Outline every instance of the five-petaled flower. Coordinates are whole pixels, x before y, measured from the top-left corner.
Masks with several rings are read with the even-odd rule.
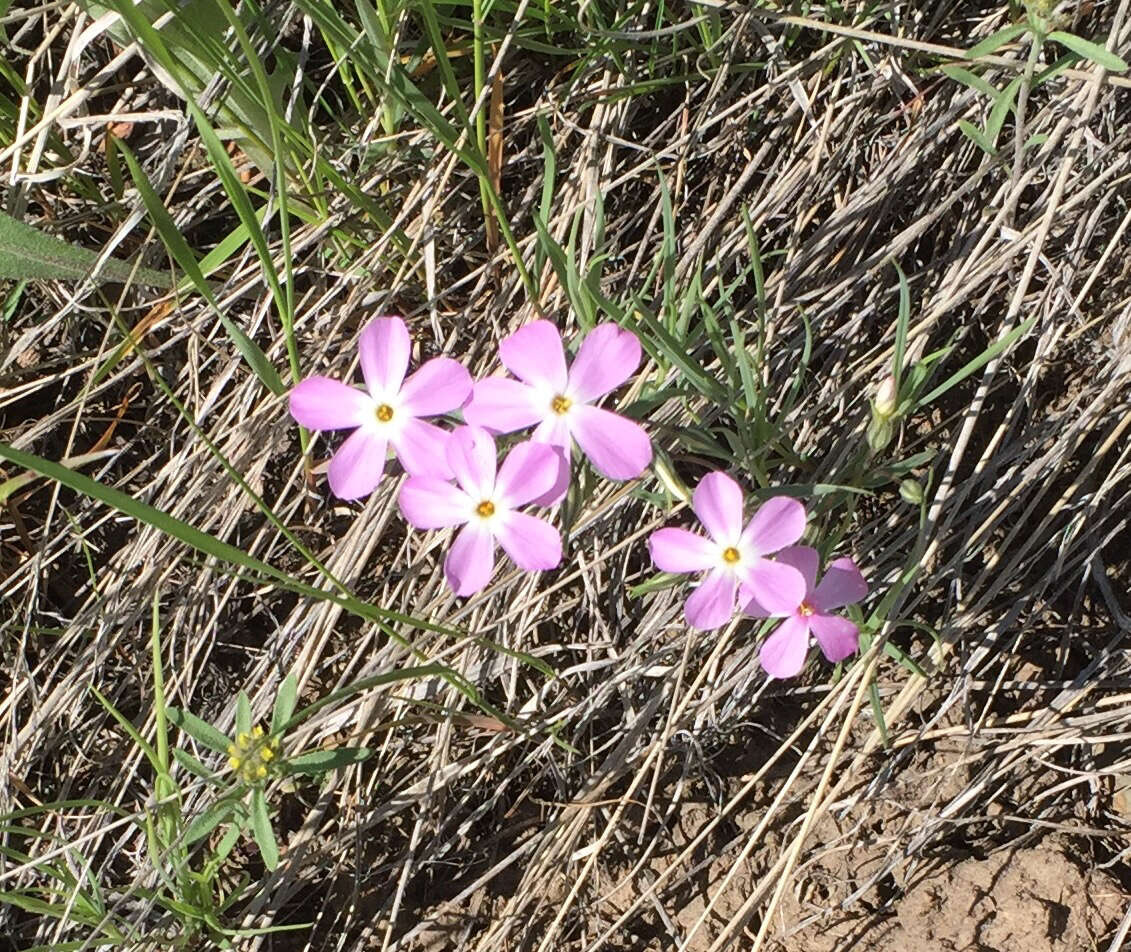
[[[706,538],[682,528],[663,528],[653,533],[648,542],[653,561],[661,571],[684,573],[706,571],[706,575],[684,605],[687,624],[698,629],[716,629],[733,617],[740,584],[758,597],[760,603],[782,612],[798,607],[805,594],[805,582],[797,568],[765,557],[796,542],[805,530],[805,510],[799,501],[782,495],[767,500],[743,529],[743,494],[737,483],[723,472],[707,473],[693,492],[692,507],[711,538]]]
[[[450,434],[420,418],[448,413],[461,407],[471,394],[472,382],[468,371],[455,360],[439,356],[426,362],[406,380],[412,342],[404,322],[399,317],[385,317],[372,320],[362,331],[359,345],[361,366],[367,392],[321,375],[301,380],[290,392],[290,413],[298,423],[312,430],[355,429],[334,455],[327,471],[332,492],[341,499],[358,499],[371,493],[381,479],[390,444],[408,474],[451,478],[444,451]]]
[[[641,360],[641,348],[636,336],[612,323],[600,324],[586,335],[568,371],[561,335],[552,323],[541,319],[518,329],[499,344],[500,361],[518,380],[496,375],[475,383],[472,399],[463,410],[466,421],[500,435],[537,425],[531,440],[556,447],[560,451],[561,466],[555,483],[538,502],[549,505],[561,500],[568,486],[571,447],[574,439],[598,472],[615,481],[638,477],[652,460],[651,442],[642,427],[627,418],[592,405],[626,381],[636,370]]]
[[[776,678],[792,677],[802,670],[809,647],[809,633],[813,634],[826,658],[831,662],[838,662],[854,653],[858,645],[858,630],[855,623],[830,613],[846,605],[858,602],[868,594],[867,583],[851,558],[843,557],[831,562],[820,584],[816,583],[819,555],[816,549],[806,546],[793,546],[779,551],[776,557],[779,563],[794,567],[804,579],[804,593],[790,606],[770,606],[754,592],[743,590],[743,611],[757,618],[780,617],[785,620],[764,642],[760,650],[760,661],[767,673]]]
[[[560,461],[557,452],[549,445],[528,441],[515,445],[496,472],[496,448],[492,436],[482,428],[464,425],[452,433],[447,446],[447,461],[458,485],[453,485],[441,478],[414,475],[403,483],[398,501],[405,520],[418,529],[434,529],[463,525],[445,559],[444,570],[448,584],[457,596],[469,596],[486,586],[493,571],[496,540],[520,569],[531,572],[552,569],[560,564],[562,552],[559,532],[543,520],[516,510],[547,492],[557,476]]]

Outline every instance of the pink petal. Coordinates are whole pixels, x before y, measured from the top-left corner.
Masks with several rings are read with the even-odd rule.
[[[554,482],[549,491],[531,501],[535,505],[545,507],[555,506],[563,500],[567,494],[571,479],[572,438],[564,415],[550,413],[535,429],[531,436],[531,441],[550,445],[558,454],[558,469]]]
[[[805,595],[806,599],[814,590],[820,557],[816,549],[808,546],[791,546],[777,551],[774,561],[794,567],[799,571],[805,581]]]
[[[368,428],[361,427],[348,437],[332,458],[328,470],[329,486],[336,497],[347,500],[358,499],[371,493],[380,481],[384,468],[387,450],[387,441]]]
[[[367,388],[372,396],[378,399],[391,397],[399,391],[409,364],[411,348],[411,342],[406,325],[400,317],[380,317],[369,322],[361,332],[359,346],[361,367]]]
[[[858,628],[853,622],[835,615],[816,613],[809,617],[809,623],[825,657],[831,662],[836,663],[854,654],[858,647]]]
[[[513,509],[526,504],[550,490],[557,480],[560,468],[560,451],[546,444],[527,441],[515,446],[504,460],[495,482],[495,498],[503,507]]]
[[[511,511],[505,514],[496,524],[495,530],[498,541],[514,563],[523,571],[541,571],[555,568],[560,564],[562,556],[561,538],[557,530],[547,522],[524,513]]]
[[[797,616],[789,616],[763,643],[760,650],[760,661],[764,669],[774,678],[787,678],[795,676],[802,670],[808,650],[809,631],[807,623]]]
[[[612,480],[627,480],[640,476],[652,461],[652,447],[647,433],[636,423],[609,411],[583,404],[576,404],[568,414],[568,424],[573,437],[598,472]]]
[[[694,511],[712,538],[721,545],[734,545],[742,532],[743,493],[739,485],[724,472],[712,472],[703,477],[693,493],[692,503]]]
[[[353,428],[371,420],[375,409],[372,400],[360,390],[324,376],[312,376],[301,381],[291,390],[289,398],[289,409],[292,416],[299,424],[312,430],[329,430]]]
[[[770,611],[758,601],[752,590],[744,585],[740,585],[738,602],[743,613],[751,617],[761,619],[773,617],[786,617],[789,613],[776,614]]]
[[[714,629],[726,624],[734,614],[737,589],[737,579],[732,573],[721,570],[715,570],[707,573],[699,585],[688,598],[685,607],[685,618],[691,627],[702,630]]]
[[[830,563],[824,577],[813,593],[813,605],[820,611],[826,613],[849,604],[861,601],[868,593],[867,583],[851,558],[843,557]]]
[[[406,521],[415,528],[424,530],[450,527],[469,522],[476,503],[467,494],[442,478],[415,476],[404,481],[398,499],[401,512]]]
[[[453,474],[446,455],[447,445],[451,438],[450,432],[417,418],[408,418],[400,427],[390,441],[398,458],[409,476],[432,476],[447,480],[451,479]]]
[[[464,491],[479,501],[491,499],[494,493],[496,470],[496,450],[494,440],[486,430],[472,426],[462,426],[454,430],[448,440],[446,454],[448,463],[456,480]]]
[[[798,570],[792,566],[767,559],[757,558],[753,560],[745,559],[739,565],[739,575],[752,600],[769,616],[782,616],[791,614],[799,608],[806,595],[804,578]]]
[[[470,401],[463,409],[464,419],[470,424],[482,427],[494,433],[507,433],[533,426],[550,413],[549,408],[532,387],[510,378],[490,377],[475,383]]]
[[[637,369],[641,360],[641,346],[635,335],[611,323],[597,325],[585,338],[569,370],[569,392],[572,399],[586,403],[594,402],[625,382]]]
[[[547,320],[539,320],[526,325],[505,338],[499,345],[500,360],[512,374],[529,384],[538,385],[560,394],[566,388],[567,376],[564,352],[560,331]]]
[[[718,556],[717,545],[705,538],[682,528],[670,527],[657,530],[648,538],[648,544],[653,563],[663,572],[687,573],[702,571],[716,564]]]
[[[457,596],[465,597],[481,590],[489,581],[494,568],[494,539],[489,530],[479,521],[468,523],[457,535],[445,560],[444,569],[447,582]]]
[[[437,357],[426,362],[405,381],[400,391],[400,406],[414,416],[431,416],[450,412],[459,408],[468,400],[472,392],[472,379],[466,368],[456,361],[445,357]]]
[[[800,502],[788,496],[776,496],[761,505],[742,534],[742,547],[760,555],[766,555],[797,542],[805,528],[805,510]]]

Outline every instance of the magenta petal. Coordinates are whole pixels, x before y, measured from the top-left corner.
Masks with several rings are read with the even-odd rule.
[[[475,426],[463,426],[454,430],[448,440],[446,455],[451,470],[457,482],[468,494],[480,501],[491,499],[494,493],[496,470],[496,450],[494,440],[487,431]]]
[[[361,367],[367,388],[375,399],[390,398],[399,391],[409,364],[411,349],[411,342],[406,325],[400,317],[381,317],[370,321],[361,332],[359,346]]]
[[[742,534],[743,547],[749,549],[759,555],[768,555],[796,542],[805,530],[805,509],[800,502],[788,496],[776,496],[761,505]]]
[[[551,412],[534,388],[518,381],[502,377],[489,377],[474,384],[471,400],[463,409],[464,419],[470,424],[482,427],[494,433],[507,433],[533,426]]]
[[[744,587],[758,606],[770,616],[789,615],[799,608],[806,595],[804,578],[798,570],[792,566],[767,559],[758,558],[751,560],[745,560],[739,564],[739,573]]]
[[[640,476],[652,461],[652,446],[647,433],[636,423],[609,411],[583,404],[576,404],[569,413],[569,425],[571,434],[597,471],[611,480],[627,480]]]
[[[722,570],[714,570],[707,573],[699,585],[688,598],[685,607],[685,618],[691,627],[702,630],[714,629],[726,624],[734,614],[738,581],[732,573]]]
[[[868,593],[867,583],[851,558],[843,557],[830,563],[823,579],[813,592],[813,603],[818,610],[826,613],[841,607],[861,601]]]
[[[808,546],[791,546],[777,551],[774,561],[794,567],[799,571],[805,581],[805,598],[808,598],[814,589],[820,558],[816,549]]]
[[[525,505],[550,490],[554,485],[560,469],[560,455],[558,450],[546,444],[527,441],[515,446],[505,458],[495,481],[495,500],[505,508],[512,509]]]
[[[524,513],[511,511],[505,514],[496,525],[496,537],[507,554],[518,567],[525,571],[541,571],[555,568],[560,564],[562,555],[561,539],[557,530],[547,522]]]
[[[742,532],[743,494],[737,482],[723,472],[712,472],[703,477],[693,493],[692,503],[694,511],[712,538],[721,545],[734,545]]]
[[[459,408],[468,400],[472,392],[472,379],[466,368],[456,361],[445,357],[437,357],[426,362],[405,381],[400,391],[400,406],[414,416],[431,416],[450,412]]]
[[[594,402],[625,382],[637,369],[641,360],[641,346],[635,335],[611,323],[605,323],[597,326],[586,336],[569,370],[569,394],[575,401],[587,403]]]
[[[475,503],[467,494],[444,479],[433,477],[415,476],[404,481],[398,499],[401,512],[406,521],[415,528],[424,530],[450,527],[468,522],[472,515]]]
[[[312,376],[301,381],[291,390],[289,398],[289,409],[292,416],[300,425],[312,430],[333,430],[357,427],[372,419],[374,408],[372,400],[363,392],[333,379],[322,376]]]
[[[836,663],[855,653],[858,647],[858,628],[853,622],[835,615],[816,613],[809,617],[809,623],[825,657],[831,662]]]
[[[657,530],[648,538],[648,546],[653,562],[660,571],[679,573],[686,573],[702,571],[716,564],[718,557],[718,546],[706,538],[681,528],[669,527]]]
[[[524,326],[510,335],[501,342],[499,347],[500,359],[510,372],[527,383],[540,386],[558,393],[565,391],[567,376],[564,351],[560,331],[547,320],[539,320]]]
[[[494,538],[481,522],[476,521],[468,524],[458,533],[445,560],[444,571],[449,585],[457,596],[465,597],[481,590],[489,581],[494,568]]]
[[[400,427],[390,441],[399,460],[408,474],[414,476],[432,476],[447,480],[452,478],[452,471],[447,460],[446,449],[451,436],[449,432],[418,418],[408,418]]]
[[[348,437],[332,458],[328,470],[329,486],[336,497],[347,500],[358,499],[371,493],[380,481],[384,468],[387,450],[387,441],[363,426]]]
[[[809,631],[807,623],[797,616],[789,616],[763,643],[760,650],[760,661],[764,669],[773,677],[781,679],[795,676],[802,670],[808,650]]]

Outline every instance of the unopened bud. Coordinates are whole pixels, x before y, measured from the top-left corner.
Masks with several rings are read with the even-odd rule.
[[[898,396],[894,376],[889,373],[881,382],[877,390],[873,405],[876,413],[883,418],[888,418],[894,415],[896,409]]]
[[[866,432],[866,441],[871,450],[877,453],[886,448],[891,441],[893,434],[892,423],[888,420],[874,412]]]
[[[924,498],[922,485],[916,480],[911,478],[906,478],[900,483],[899,492],[903,500],[911,505],[920,506]]]

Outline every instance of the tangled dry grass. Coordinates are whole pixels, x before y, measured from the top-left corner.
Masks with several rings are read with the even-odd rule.
[[[451,665],[530,730],[513,733],[438,680],[370,692],[307,723],[295,744],[369,743],[376,756],[313,787],[278,793],[282,866],[267,876],[252,848],[239,861],[263,885],[237,913],[242,927],[312,922],[294,934],[246,939],[240,948],[538,950],[907,947],[923,935],[890,931],[917,885],[970,859],[1053,853],[1080,871],[1080,895],[1063,900],[1097,947],[1118,949],[1128,932],[1131,687],[1128,654],[1131,294],[1126,251],[1131,139],[1126,83],[1086,63],[1031,91],[1020,132],[990,158],[955,126],[989,110],[985,97],[933,68],[1008,21],[1001,6],[943,3],[788,17],[752,8],[693,4],[678,27],[622,26],[627,52],[566,70],[518,43],[500,46],[505,202],[528,265],[539,244],[529,213],[543,195],[545,122],[557,167],[547,227],[585,269],[599,262],[603,294],[658,304],[666,281],[714,301],[749,264],[747,217],[764,253],[773,423],[789,447],[772,474],[778,483],[839,485],[864,437],[869,396],[891,362],[902,266],[912,301],[909,362],[949,345],[948,375],[1029,321],[1018,342],[903,422],[883,464],[931,452],[909,475],[932,478],[922,521],[891,479],[854,503],[842,547],[860,560],[879,599],[911,566],[919,571],[888,608],[874,646],[835,683],[815,666],[797,683],[766,682],[748,622],[704,634],[685,628],[677,589],[627,597],[650,573],[641,540],[669,516],[635,488],[600,484],[577,502],[566,568],[542,579],[504,573],[484,596],[462,604],[443,588],[439,539],[404,532],[391,490],[354,507],[335,504],[308,474],[282,399],[266,393],[203,302],[135,289],[37,283],[3,330],[3,440],[52,459],[85,455],[86,472],[309,582],[322,584],[220,463],[216,450],[353,592],[377,605],[461,629],[465,638],[401,627],[413,650]],[[156,880],[136,824],[149,790],[145,760],[89,692],[95,685],[146,734],[153,732],[147,634],[152,593],[160,592],[169,699],[230,730],[239,688],[265,716],[281,678],[293,668],[308,699],[414,659],[407,647],[338,607],[247,580],[162,533],[42,480],[11,495],[3,521],[4,675],[0,815],[65,800],[105,801],[33,813],[70,865],[104,884],[115,913],[140,926],[139,947],[163,948],[160,915],[143,896]],[[361,154],[378,133],[358,118],[352,150],[328,139],[326,152],[396,211],[395,229],[359,224],[350,248],[334,232],[357,212],[332,194],[327,217],[295,228],[296,332],[305,371],[347,375],[357,329],[376,312],[406,314],[425,353],[455,353],[489,373],[498,337],[542,312],[574,328],[566,294],[547,264],[531,301],[503,244],[488,246],[475,178],[424,130],[404,130],[392,150]],[[50,5],[6,14],[12,52],[46,116],[0,153],[12,175],[8,206],[86,245],[166,263],[134,192],[108,210],[67,185],[69,174],[105,181],[99,143],[108,122],[132,123],[130,141],[184,233],[201,252],[230,228],[230,212],[188,118],[132,48],[78,40],[92,23],[77,7]],[[712,462],[697,447],[722,440],[729,410],[670,395],[650,414],[657,441],[691,482]],[[248,251],[223,273],[221,304],[282,368],[286,349],[259,261]],[[1066,6],[1073,31],[1128,49],[1131,21],[1127,1]],[[0,916],[11,949],[83,939],[68,924],[7,906]],[[706,17],[723,27],[709,59],[650,52]],[[298,11],[283,7],[270,40],[310,45],[310,77],[333,82]],[[1024,52],[1001,50],[981,74],[999,88],[1024,68]],[[95,380],[121,337],[111,311],[139,330],[140,348]],[[0,857],[0,889],[29,889],[43,872]],[[40,129],[72,145],[75,166],[52,172]],[[731,299],[739,322],[753,323],[757,296],[747,281]],[[651,367],[629,400],[679,383]],[[925,669],[913,675],[882,648],[895,645]],[[1049,948],[1076,948],[1067,927],[1049,934]],[[527,652],[555,669],[549,679],[512,653]],[[664,202],[669,199],[676,242],[666,247]],[[704,339],[691,358],[719,370]],[[884,713],[886,744],[870,701],[873,684]],[[153,382],[166,380],[186,415]]]

